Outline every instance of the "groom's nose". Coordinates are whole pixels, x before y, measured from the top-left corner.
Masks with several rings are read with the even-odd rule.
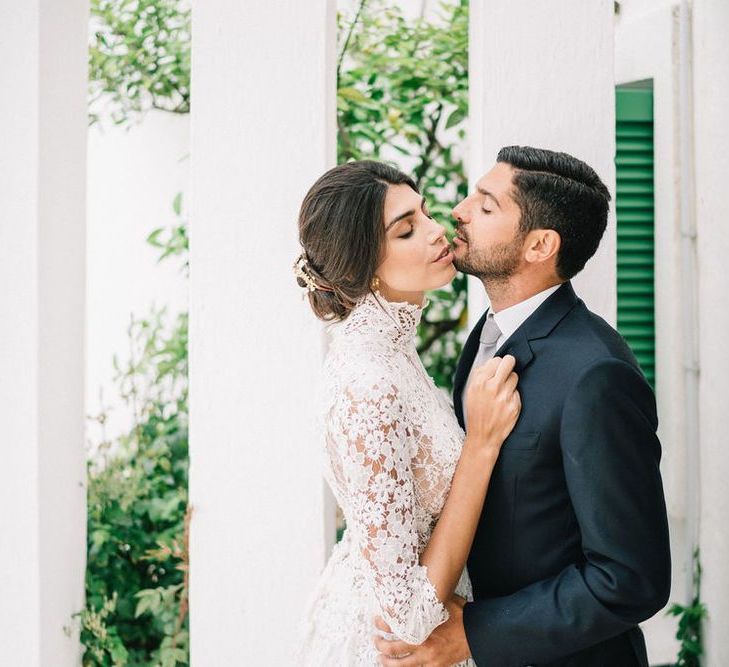
[[[464,202],[463,201],[458,204],[452,209],[452,217],[459,222],[462,223],[468,222],[467,221],[464,216],[465,214],[465,207],[463,206]]]

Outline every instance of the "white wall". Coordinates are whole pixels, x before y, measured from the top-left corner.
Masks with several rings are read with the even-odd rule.
[[[726,179],[729,149],[729,4],[725,0],[695,0],[693,5],[695,179],[699,280],[700,418],[701,466],[701,527],[700,539],[704,572],[702,592],[709,611],[709,621],[706,625],[706,664],[710,667],[721,667],[729,663],[729,533],[727,527],[729,520],[729,467],[726,398],[729,393],[729,355],[727,351],[727,332],[729,328],[729,304],[727,299],[729,243],[729,210]]]
[[[655,232],[656,389],[659,423],[659,435],[663,449],[661,467],[669,517],[672,553],[672,579],[671,602],[684,602],[686,594],[686,491],[685,400],[682,327],[675,324],[682,321],[680,272],[676,270],[680,263],[680,166],[678,162],[679,131],[677,110],[678,98],[678,21],[670,2],[664,0],[662,8],[656,0],[623,3],[616,19],[615,40],[615,72],[617,84],[651,80],[654,94]],[[650,658],[656,663],[674,661],[678,650],[675,619],[660,612],[643,626]]]
[[[319,175],[335,163],[335,9],[333,1],[314,3],[269,2],[231,3],[220,0],[198,4],[193,14],[192,175],[190,354],[190,497],[193,508],[191,536],[191,663],[197,666],[287,664],[305,600],[311,593],[333,538],[333,508],[328,508],[320,468],[320,444],[314,436],[315,396],[323,348],[322,329],[301,297],[291,267],[300,250],[297,241],[297,211],[305,193]]]
[[[2,532],[0,550],[0,665],[79,665],[81,657],[78,621],[70,617],[83,607],[85,555],[86,502],[84,448],[84,294],[86,45],[87,2],[80,0],[59,3],[43,0],[35,3],[0,2],[0,90],[4,91],[0,112],[0,290],[0,308],[4,316],[0,344],[0,416],[2,420],[2,466],[0,470],[0,505]]]
[[[504,145],[521,144],[567,152],[591,165],[614,194],[615,178],[614,153],[613,3],[602,0],[564,0],[540,4],[527,0],[513,0],[507,3],[476,0],[471,3],[470,32],[470,110],[468,173],[471,186],[495,163],[498,150]],[[612,210],[600,248],[582,273],[574,279],[575,289],[591,309],[614,323],[616,315],[615,216]],[[484,291],[479,281],[469,277],[469,318],[471,327],[482,313],[486,303]]]
[[[88,295],[86,373],[86,409],[88,415],[97,415],[103,406],[108,408],[108,417],[103,429],[93,421],[87,423],[87,439],[93,451],[104,436],[110,439],[130,429],[133,414],[121,402],[113,376],[112,357],[117,354],[122,364],[130,355],[127,333],[131,313],[137,319],[147,315],[153,303],[157,308],[167,304],[171,323],[176,313],[187,309],[187,282],[179,270],[180,261],[174,257],[157,264],[160,251],[148,245],[144,240],[153,229],[178,224],[171,202],[177,192],[183,191],[183,218],[189,205],[189,116],[150,110],[141,123],[126,128],[107,123],[90,127],[88,133],[86,290]]]
[[[670,0],[623,0],[616,28],[616,72],[618,82],[652,78],[654,82],[656,210],[656,273],[657,391],[664,457],[662,465],[669,509],[674,572],[671,600],[684,603],[688,594],[684,582],[690,566],[686,558],[686,517],[691,508],[686,489],[688,447],[700,458],[699,520],[703,575],[702,594],[710,615],[705,625],[706,666],[718,667],[729,662],[729,638],[724,630],[729,622],[729,537],[725,528],[729,505],[726,481],[729,470],[725,449],[726,427],[722,397],[729,391],[725,333],[729,324],[726,307],[727,257],[729,249],[729,208],[723,195],[729,137],[727,122],[729,115],[729,5],[721,0],[695,0],[691,5],[691,55],[693,139],[688,181],[681,177],[678,74],[680,65],[677,3]],[[682,283],[689,278],[681,273],[679,214],[681,193],[691,190],[692,181],[696,196],[692,210],[697,226],[699,390],[699,442],[685,442],[686,391],[683,372],[684,358],[682,328],[686,316],[682,308]],[[674,660],[676,655],[676,620],[657,616],[645,628],[651,654],[656,660]]]

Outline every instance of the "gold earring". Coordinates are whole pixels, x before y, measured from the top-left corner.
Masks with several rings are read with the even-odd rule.
[[[371,283],[371,287],[372,291],[378,291],[380,286],[380,280],[378,276],[375,276],[372,281]]]

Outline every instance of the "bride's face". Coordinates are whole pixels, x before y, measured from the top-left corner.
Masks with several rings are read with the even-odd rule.
[[[405,184],[389,185],[384,206],[385,246],[384,258],[376,272],[384,288],[383,292],[387,297],[387,290],[394,295],[416,293],[438,288],[450,282],[457,273],[453,265],[453,253],[445,236],[445,228],[430,217],[424,198]]]

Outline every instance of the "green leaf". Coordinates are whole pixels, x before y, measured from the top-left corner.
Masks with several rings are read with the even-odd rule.
[[[354,102],[363,103],[368,103],[369,99],[360,91],[354,88],[339,88],[338,91],[338,95],[343,98],[350,101]]]
[[[444,129],[449,129],[457,125],[463,121],[466,117],[466,111],[460,108],[456,108],[449,116]]]

